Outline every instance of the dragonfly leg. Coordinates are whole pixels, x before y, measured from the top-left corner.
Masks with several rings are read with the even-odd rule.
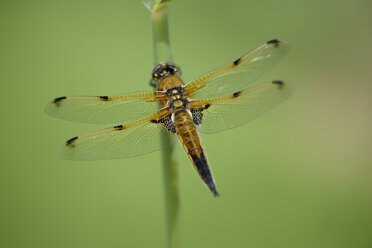
[[[149,82],[150,86],[151,86],[155,88],[157,88],[157,82],[156,82],[152,79],[151,78]]]

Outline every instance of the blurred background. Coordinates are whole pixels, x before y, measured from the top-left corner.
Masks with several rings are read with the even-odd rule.
[[[262,82],[274,79],[286,80],[295,86],[295,93],[289,100],[245,126],[213,135],[201,134],[221,197],[215,199],[196,174],[180,145],[177,149],[181,203],[181,247],[359,247],[372,247],[372,129],[372,60],[372,2],[367,0],[258,1],[219,1],[177,0],[170,6],[169,15],[171,45],[175,63],[181,65],[185,82],[231,61],[273,38],[287,39],[293,45],[290,54],[276,67],[262,78]],[[141,90],[151,89],[148,83],[153,64],[150,16],[141,1],[82,1],[2,0],[0,4],[0,64],[1,100],[0,213],[0,247],[91,247],[165,247],[161,152],[158,152],[130,159],[80,162],[64,161],[58,155],[59,148],[68,138],[109,126],[73,123],[46,116],[43,111],[45,104],[53,98],[66,95],[112,95]]]

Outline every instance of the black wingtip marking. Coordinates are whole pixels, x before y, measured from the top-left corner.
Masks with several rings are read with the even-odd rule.
[[[278,39],[274,39],[266,42],[268,43],[266,44],[272,44],[276,47],[278,47],[280,42]]]
[[[154,119],[150,120],[151,123],[158,123],[158,120]]]
[[[204,109],[208,109],[211,105],[210,104],[206,104],[205,106],[204,104]]]
[[[66,141],[66,144],[67,146],[72,144],[74,141],[78,139],[77,135],[76,137],[74,137]]]
[[[271,84],[284,85],[284,82],[281,80],[275,80],[271,82],[273,83]]]
[[[99,96],[100,99],[104,101],[110,100],[109,99],[109,97],[107,96]]]
[[[235,66],[239,65],[241,62],[241,58],[238,59],[233,62],[233,63]]]
[[[67,96],[62,96],[64,97],[59,97],[54,99],[53,102],[54,103],[60,102],[61,101],[67,98],[65,97]]]
[[[234,93],[233,94],[233,95],[235,98],[240,96],[241,95],[241,91],[239,91]]]
[[[122,125],[118,125],[113,127],[117,130],[123,130],[124,128],[124,126]]]

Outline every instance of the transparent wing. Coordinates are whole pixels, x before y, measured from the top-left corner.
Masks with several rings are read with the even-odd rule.
[[[161,122],[161,119],[169,115],[169,111],[164,109],[146,118],[125,124],[78,136],[68,140],[62,147],[60,151],[60,154],[62,158],[70,160],[85,160],[108,159],[123,158],[140,155],[158,150],[161,148],[161,134],[168,132],[167,130]],[[174,139],[168,144],[172,146]]]
[[[272,68],[288,53],[290,46],[288,42],[276,39],[267,42],[246,55],[223,67],[212,72],[208,73],[186,85],[185,92],[193,99],[211,98],[223,96],[232,93],[242,90],[257,84],[257,79]]]
[[[282,81],[273,81],[271,82],[257,85],[251,88],[222,97],[211,99],[191,101],[191,107],[193,112],[197,112],[200,120],[201,117],[201,124],[198,128],[201,132],[210,133],[214,133],[240,126],[254,119],[260,115],[268,111],[289,97],[292,93],[293,89],[289,84]]]
[[[103,124],[126,122],[141,118],[157,111],[160,109],[159,101],[166,99],[165,94],[160,92],[142,92],[125,95],[117,96],[102,96],[80,97],[59,97],[48,103],[45,108],[45,112],[49,115],[58,118],[77,122]]]

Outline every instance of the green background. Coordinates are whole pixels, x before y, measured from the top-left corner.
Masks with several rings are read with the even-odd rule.
[[[248,125],[213,135],[201,134],[221,197],[215,199],[195,173],[181,147],[177,148],[181,202],[181,247],[372,247],[372,241],[372,130],[372,27],[372,4],[370,0],[298,1],[281,0],[219,1],[177,0],[170,7],[170,36],[174,61],[182,67],[183,77],[186,82],[205,72],[230,62],[268,40],[278,38],[290,41],[293,49],[284,60],[261,80],[283,79],[295,85],[295,93],[288,101]],[[64,161],[58,155],[59,148],[67,138],[108,126],[73,123],[44,115],[43,108],[49,100],[62,95],[108,95],[150,89],[148,82],[153,63],[150,16],[141,1],[78,1],[4,1],[0,3],[1,154],[0,159],[0,247],[80,247],[165,247],[162,176],[160,152],[123,160],[78,162]]]

